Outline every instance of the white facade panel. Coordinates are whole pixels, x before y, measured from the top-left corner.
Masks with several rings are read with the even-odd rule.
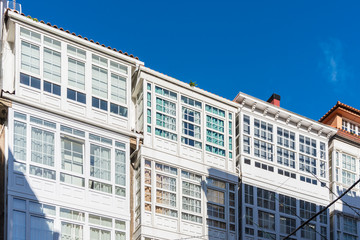
[[[282,239],[293,231],[303,222],[319,211],[329,203],[329,176],[328,169],[329,165],[328,152],[328,138],[319,132],[311,130],[317,123],[304,119],[299,121],[297,116],[290,113],[286,119],[282,118],[278,109],[272,109],[261,102],[250,102],[245,98],[241,110],[237,117],[237,157],[241,171],[242,190],[240,194],[242,199],[241,214],[241,233],[242,239]],[[298,231],[291,239],[330,239],[330,218],[329,209],[325,214],[311,222],[309,226]]]
[[[100,234],[111,236],[111,240],[120,235],[126,239],[130,237],[130,179],[129,175],[130,163],[130,142],[129,137],[65,118],[23,105],[13,103],[13,107],[9,111],[9,127],[8,142],[9,146],[8,175],[8,221],[12,222],[21,215],[28,219],[25,226],[23,226],[26,236],[33,236],[33,224],[43,221],[47,222],[43,229],[36,230],[39,238],[46,236],[66,236],[73,227],[64,223],[70,224],[61,213],[62,209],[75,211],[82,216],[79,224],[75,224],[76,231],[80,231],[83,239],[89,239]],[[14,235],[18,226],[8,224],[8,230],[9,234],[8,239],[15,239]],[[12,205],[20,203],[25,205],[22,210]],[[43,206],[33,210],[32,205]],[[106,221],[102,224],[101,216]],[[68,162],[70,154],[72,163]],[[82,147],[76,149],[75,144]]]

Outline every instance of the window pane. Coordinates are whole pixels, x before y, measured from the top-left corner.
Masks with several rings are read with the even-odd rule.
[[[13,201],[13,208],[15,209],[26,210],[26,201],[21,199],[14,198]]]
[[[61,240],[82,240],[83,238],[83,226],[70,223],[62,222],[61,225]]]
[[[12,234],[13,240],[25,240],[26,238],[26,227],[25,218],[26,216],[24,212],[17,211],[13,211],[13,223]]]
[[[30,85],[30,76],[22,73],[20,73],[20,83],[21,83],[28,86]]]
[[[90,175],[97,178],[106,180],[110,181],[111,179],[111,158],[110,149],[99,146],[92,144],[91,143],[90,154]]]
[[[52,93],[59,96],[61,95],[61,87],[59,85],[53,84],[52,83],[53,90],[52,88],[53,92]]]
[[[41,83],[40,79],[33,77],[31,77],[30,80],[31,80],[30,82],[30,86],[35,88],[40,89],[40,83]]]
[[[30,219],[30,240],[47,239],[53,239],[53,220],[43,218],[34,216],[31,216]]]
[[[219,191],[211,189],[208,189],[207,194],[208,201],[214,202],[215,203],[224,205],[225,204],[224,197],[224,192]]]
[[[31,161],[39,163],[50,166],[54,166],[54,133],[53,133],[46,131],[33,127],[32,126],[31,139]]]
[[[26,124],[18,121],[14,121],[14,156],[15,160],[26,161]]]
[[[126,157],[125,152],[117,149],[115,151],[115,183],[121,185],[121,186],[125,186],[126,184]]]
[[[54,39],[50,38],[46,36],[44,36],[44,45],[55,48],[55,49],[60,50],[61,48],[61,42]]]
[[[40,74],[40,51],[38,46],[22,41],[21,44],[21,69],[24,70],[31,72],[35,74]]]
[[[100,68],[96,66],[93,66],[92,69],[92,93],[97,96],[107,99],[108,97],[108,89],[107,85],[108,81],[108,75],[107,70]]]
[[[62,148],[62,169],[70,171],[76,173],[78,173],[82,174],[83,172],[83,143],[77,142],[66,138],[62,138],[61,140]]]
[[[108,63],[107,59],[104,58],[96,55],[92,54],[92,60],[93,62],[102,66],[107,67],[107,61]]]
[[[126,74],[128,73],[127,68],[126,66],[119,64],[115,62],[111,61],[110,64],[110,68],[113,70]]]
[[[40,43],[41,41],[41,36],[40,34],[29,30],[21,27],[20,30],[20,35],[27,38],[37,42]]]
[[[85,64],[79,61],[69,58],[68,61],[68,83],[69,85],[77,88],[83,90],[85,90]]]
[[[111,195],[112,191],[112,186],[111,184],[101,183],[103,182],[98,182],[93,180],[89,180],[89,188],[95,190],[100,191],[106,193],[110,193]]]
[[[126,238],[126,234],[124,232],[120,232],[116,231],[115,234],[115,240],[125,240]]]
[[[86,95],[84,93],[76,92],[77,94],[77,100],[78,102],[86,104]]]
[[[117,101],[121,103],[126,104],[126,78],[115,74],[111,74],[111,98],[112,100]]]
[[[55,82],[60,83],[61,79],[61,54],[58,52],[51,50],[47,48],[44,48],[44,57],[43,55],[44,60],[44,64],[43,68],[44,78],[51,80]]]
[[[75,47],[68,45],[67,47],[68,53],[81,58],[84,59],[86,59],[86,53],[85,51]]]

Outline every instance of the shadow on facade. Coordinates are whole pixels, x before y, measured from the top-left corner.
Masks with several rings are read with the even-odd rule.
[[[358,239],[360,231],[360,227],[358,223],[360,220],[360,197],[356,191],[351,190],[339,200],[338,199],[337,204],[341,204],[341,206],[338,210],[336,207],[331,217],[331,234],[333,237],[333,239]],[[347,189],[342,189],[338,186],[336,186],[336,190],[337,196],[333,195],[333,199],[334,199],[341,195]],[[359,183],[356,188],[360,187]]]
[[[6,198],[5,191],[5,165],[6,167],[5,160],[4,150],[5,148],[5,134],[3,130],[0,133],[0,192],[2,195],[0,194],[0,240],[4,240],[5,229],[5,225],[6,225],[4,221],[5,219],[5,196]],[[1,128],[5,127],[4,126],[4,123],[2,121]],[[1,66],[1,62],[0,60],[0,64]]]
[[[192,238],[197,239],[222,240],[225,239],[231,240],[240,239],[238,209],[237,194],[240,199],[239,190],[239,179],[237,175],[232,173],[213,168],[208,169],[209,176],[206,181],[201,185],[202,189],[205,193],[205,202],[207,206],[207,218],[203,222],[206,226],[207,231],[202,238]]]
[[[275,240],[280,239],[284,239],[304,222],[312,217],[319,211],[325,207],[293,196],[289,196],[263,188],[242,183],[240,186],[239,195],[243,195],[240,205],[239,215],[240,229],[240,239],[253,240],[258,238]],[[314,239],[327,240],[331,230],[330,225],[329,208],[324,213],[318,216],[312,221],[293,234],[287,239]]]
[[[344,212],[349,213],[353,215],[357,215],[357,217],[360,217],[359,215],[360,213],[360,197],[356,195],[356,192],[354,191],[350,191],[339,200],[339,202],[343,202],[342,205],[342,210],[340,211]],[[339,196],[346,190],[341,191],[338,186],[337,188],[337,192],[338,192],[337,196]],[[336,198],[336,196],[333,197]]]
[[[30,168],[30,171],[26,171],[26,167],[14,161],[13,153],[9,150],[8,162],[7,187],[5,184],[5,194],[7,201],[7,205],[4,209],[7,216],[6,224],[4,224],[6,234],[4,239],[19,240],[23,240],[27,239],[34,240],[56,240],[60,239],[60,234],[54,230],[54,220],[57,212],[55,206],[48,205],[40,202],[31,184],[27,179],[26,174],[27,176],[31,170],[32,175],[38,176],[44,174]],[[27,167],[30,167],[29,163]],[[27,172],[25,174],[21,172]]]

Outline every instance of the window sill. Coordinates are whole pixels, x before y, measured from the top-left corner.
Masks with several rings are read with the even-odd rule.
[[[92,111],[96,112],[100,114],[107,114],[110,112],[107,110],[105,110],[98,108],[92,106]]]
[[[88,192],[91,192],[104,195],[111,197],[115,196],[113,195],[117,196],[119,196],[112,193],[109,193],[98,190],[93,189],[89,188],[86,188],[90,191]]]
[[[223,159],[227,159],[227,157],[225,156],[220,155],[212,152],[210,152],[205,149],[205,153],[212,155],[210,156],[218,157]]]
[[[160,138],[158,139],[169,141],[173,143],[177,144],[177,140],[172,140],[165,137],[160,136],[155,134],[155,138]]]
[[[45,181],[49,181],[53,183],[56,183],[56,179],[54,180],[55,179],[51,179],[43,177],[30,174],[26,176],[30,176],[28,177],[32,178]]]
[[[181,221],[183,221],[193,225],[198,225],[196,226],[202,227],[203,223],[201,223],[189,220],[183,219],[181,217]],[[203,216],[198,216],[201,217]],[[194,215],[193,213],[192,215]]]
[[[61,98],[61,94],[60,96],[49,92],[43,91],[43,94],[48,97],[54,98],[58,100],[62,99]]]
[[[109,111],[110,116],[116,118],[124,120],[126,120],[127,122],[128,118],[129,117],[125,117],[111,112],[110,113]]]
[[[195,150],[203,152],[202,151],[204,150],[202,148],[198,148],[190,145],[184,144],[186,143],[181,143],[181,146],[186,147],[188,147]]]
[[[36,91],[40,93],[41,93],[41,87],[40,89],[38,88],[32,87],[28,85],[21,83],[20,83],[19,87],[24,88],[28,90]]]
[[[65,186],[74,188],[78,189],[85,190],[85,186],[83,187],[82,187],[72,184],[64,182],[59,181],[61,182],[60,183],[61,185],[65,185]]]
[[[156,210],[155,212],[156,217],[157,216],[161,216],[162,217],[171,219],[176,220],[178,220],[178,217],[175,217],[167,215],[160,213],[156,213]]]
[[[82,103],[75,100],[74,100],[67,98],[67,100],[66,98],[67,102],[72,104],[77,105],[81,107],[86,107],[86,103]]]

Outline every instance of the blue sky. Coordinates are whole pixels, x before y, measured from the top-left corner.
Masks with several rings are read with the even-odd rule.
[[[285,0],[273,1],[268,0],[208,1],[115,1],[111,0],[103,1],[42,1],[18,0],[22,5],[24,13],[66,29],[104,44],[138,56],[149,67],[185,82],[196,81],[199,87],[232,100],[239,91],[243,92],[264,100],[268,99],[273,92],[281,95],[281,106],[289,110],[313,119],[317,120],[339,101],[360,109],[360,99],[358,95],[360,88],[359,78],[360,74],[360,16],[359,12],[360,1],[294,1]]]

